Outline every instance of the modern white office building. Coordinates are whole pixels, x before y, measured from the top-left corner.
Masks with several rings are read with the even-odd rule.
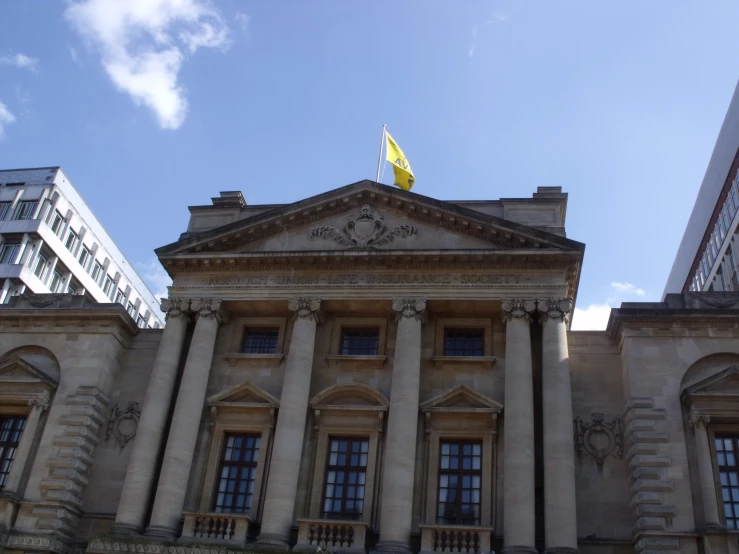
[[[731,101],[712,154],[700,189],[665,287],[664,294],[688,291],[739,291],[739,239],[737,235],[739,219],[739,84]]]
[[[160,328],[163,324],[158,301],[141,279],[59,167],[0,170],[0,303],[7,303],[10,297],[25,293],[69,293],[85,295],[99,303],[117,302],[123,305],[140,328]]]

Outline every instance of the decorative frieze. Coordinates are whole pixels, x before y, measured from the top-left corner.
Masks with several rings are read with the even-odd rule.
[[[403,318],[413,318],[419,321],[424,322],[426,318],[426,299],[422,298],[406,298],[402,299],[393,299],[392,304],[392,308],[396,315],[396,320],[398,321]]]
[[[363,249],[374,249],[391,243],[398,238],[410,238],[417,239],[420,235],[419,229],[412,225],[405,224],[390,228],[384,223],[382,215],[367,204],[361,206],[358,212],[351,215],[344,226],[340,229],[330,226],[322,226],[314,228],[309,235],[310,240],[322,239],[333,241],[342,246]]]
[[[621,419],[615,418],[609,422],[604,422],[604,413],[592,413],[590,422],[586,423],[579,416],[574,419],[575,437],[575,446],[577,457],[582,458],[589,456],[593,458],[598,466],[602,466],[608,456],[618,459],[624,459],[624,440]]]
[[[324,318],[323,314],[320,309],[321,307],[321,300],[316,298],[296,298],[288,301],[288,309],[293,312],[294,319],[302,318],[306,318],[314,320],[318,323],[322,323]]]
[[[128,402],[126,409],[122,411],[116,403],[112,408],[108,423],[106,434],[106,442],[114,438],[120,452],[135,437],[141,412],[139,408],[138,402]]]
[[[503,321],[506,322],[513,318],[523,318],[530,319],[536,308],[536,301],[533,299],[504,299],[501,301],[501,305],[503,312]]]

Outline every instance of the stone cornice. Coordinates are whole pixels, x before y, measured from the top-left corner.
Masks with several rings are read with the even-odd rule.
[[[647,309],[613,308],[611,313],[606,331],[611,339],[618,342],[622,341],[626,330],[657,329],[668,333],[673,332],[684,337],[686,329],[735,328],[739,319],[739,309]]]
[[[100,332],[101,323],[106,323],[113,326],[125,335],[129,337],[136,335],[140,330],[131,319],[122,307],[103,307],[99,306],[94,308],[78,309],[16,309],[0,308],[0,325],[5,325],[13,327],[23,327],[33,324],[43,323],[56,327],[60,326],[69,327],[93,327],[90,332]]]

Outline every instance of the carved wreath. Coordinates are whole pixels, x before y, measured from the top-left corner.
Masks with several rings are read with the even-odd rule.
[[[579,417],[574,418],[574,433],[576,454],[579,459],[589,455],[593,457],[597,465],[602,466],[607,456],[611,455],[618,459],[623,459],[624,453],[624,445],[621,419],[616,418],[609,423],[604,423],[604,413],[592,413],[590,423],[585,422]]]
[[[135,437],[140,415],[140,411],[138,402],[129,402],[125,410],[120,410],[117,404],[113,406],[108,423],[106,435],[106,442],[113,438],[116,442],[119,450],[123,450],[128,443]]]
[[[311,240],[319,239],[332,240],[343,246],[357,248],[375,248],[392,242],[397,238],[411,238],[415,239],[420,235],[420,231],[415,227],[407,224],[397,226],[390,229],[384,224],[382,216],[368,205],[363,205],[347,222],[341,230],[330,226],[323,226],[312,229],[310,236]]]

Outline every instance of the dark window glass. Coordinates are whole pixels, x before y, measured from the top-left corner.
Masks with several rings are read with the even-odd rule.
[[[12,204],[11,202],[0,202],[0,220],[5,220]]]
[[[477,329],[446,329],[445,333],[444,356],[484,356],[484,337],[483,330]]]
[[[20,202],[18,205],[15,217],[16,220],[27,220],[32,218],[37,206],[37,201],[26,201],[24,202]]]
[[[457,441],[443,441],[440,443],[437,524],[480,525],[481,490],[481,452],[482,446],[480,442]]]
[[[3,489],[20,440],[21,435],[25,424],[25,417],[15,416],[0,416],[0,490]]]
[[[379,332],[377,328],[370,328],[368,329],[343,329],[341,336],[341,355],[377,355],[379,339]]]
[[[20,248],[20,244],[16,243],[9,243],[5,242],[0,249],[0,263],[5,263],[9,264],[13,263],[16,255]]]
[[[362,516],[365,491],[366,471],[369,443],[368,439],[336,438],[331,438],[329,448],[329,458],[327,466],[322,512],[322,517],[326,519],[357,520]]]
[[[40,279],[43,280],[45,275],[46,270],[48,263],[48,261],[46,257],[39,252],[34,270],[34,274]]]
[[[78,236],[74,231],[70,230],[68,234],[67,239],[65,244],[66,248],[70,251],[73,251],[76,246],[78,240]]]
[[[277,328],[247,328],[244,334],[244,338],[242,346],[242,353],[251,354],[276,354],[279,331]]]
[[[51,226],[52,231],[58,236],[61,231],[62,231],[64,222],[64,218],[58,210],[55,211]]]
[[[113,279],[108,275],[106,275],[105,281],[104,283],[103,292],[109,297],[114,283]]]
[[[261,439],[259,435],[239,434],[226,434],[224,448],[219,473],[219,478],[214,506],[214,512],[241,513],[249,513],[253,495]]]
[[[725,525],[730,529],[739,529],[739,466],[737,463],[737,455],[739,443],[739,436],[721,436],[717,435],[715,439],[716,453],[724,507]]]

